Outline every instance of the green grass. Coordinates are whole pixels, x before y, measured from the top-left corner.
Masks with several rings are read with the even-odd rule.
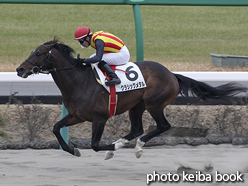
[[[160,62],[212,62],[209,53],[217,53],[235,55],[247,55],[248,31],[248,9],[245,7],[214,7],[162,6],[148,6],[142,5],[141,9],[143,24],[144,38],[145,60],[152,60]],[[80,26],[86,26],[90,27],[92,31],[104,30],[114,33],[123,40],[129,49],[131,54],[131,61],[136,61],[136,51],[135,28],[133,14],[133,10],[131,5],[30,5],[0,4],[0,59],[0,63],[6,62],[16,64],[20,63],[29,56],[30,52],[43,43],[52,40],[55,35],[59,37],[61,41],[75,49],[76,53],[80,53],[82,57],[88,57],[95,51],[91,48],[82,50],[78,43],[73,40],[75,30]]]
[[[247,55],[247,44],[248,37],[246,21],[247,21],[248,9],[243,7],[157,7],[147,8],[147,7],[141,11],[143,11],[143,15],[144,35],[148,35],[150,29],[154,30],[154,36],[161,39],[153,39],[153,37],[147,37],[145,43],[149,42],[149,46],[145,45],[145,53],[149,52],[158,58],[159,61],[204,62],[210,61],[209,53],[223,53],[237,55]],[[153,16],[157,18],[153,20],[147,15],[153,11],[154,12]]]

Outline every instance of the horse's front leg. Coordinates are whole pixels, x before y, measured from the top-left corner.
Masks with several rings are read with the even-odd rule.
[[[93,122],[92,125],[92,139],[91,146],[93,150],[97,152],[98,151],[107,150],[108,152],[111,151],[111,152],[115,150],[116,150],[122,146],[121,143],[122,142],[117,143],[113,143],[109,145],[100,146],[99,144],[104,130],[105,125],[107,120],[103,119],[102,120],[98,120]]]
[[[68,114],[62,119],[54,125],[53,132],[55,135],[57,139],[63,150],[68,152],[73,155],[80,157],[78,156],[82,156],[77,148],[71,149],[67,144],[62,137],[60,133],[60,129],[64,127],[73,125],[78,123],[81,122],[79,119],[73,116]]]
[[[121,138],[111,144],[115,145],[114,146],[114,150],[116,150],[123,147],[124,146],[126,146],[124,145],[130,142],[128,140],[124,138]],[[105,160],[107,160],[113,158],[114,154],[113,150],[109,151],[107,151],[105,156]]]

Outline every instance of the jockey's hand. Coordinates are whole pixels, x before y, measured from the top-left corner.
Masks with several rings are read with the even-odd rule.
[[[84,63],[84,59],[82,59],[80,58],[80,54],[78,54],[77,57],[76,62],[80,64]]]

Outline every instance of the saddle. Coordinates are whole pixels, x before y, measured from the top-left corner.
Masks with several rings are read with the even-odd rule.
[[[105,83],[106,79],[110,78],[102,71],[102,70],[98,68],[98,63],[92,64],[91,65],[96,79],[99,84],[100,84],[110,93],[109,98],[109,115],[110,117],[114,115],[115,115],[117,101],[119,96],[115,93],[130,91],[139,89],[147,87],[146,86],[146,84],[142,74],[139,68],[136,64],[132,62],[128,62],[128,63],[124,65],[114,66],[110,66],[121,80],[121,83],[117,85],[106,86]]]

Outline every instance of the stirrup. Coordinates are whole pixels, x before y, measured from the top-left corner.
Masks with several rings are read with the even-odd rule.
[[[106,86],[110,86],[114,84],[120,84],[121,82],[122,81],[118,78],[113,78],[113,79],[106,81],[105,84]]]

